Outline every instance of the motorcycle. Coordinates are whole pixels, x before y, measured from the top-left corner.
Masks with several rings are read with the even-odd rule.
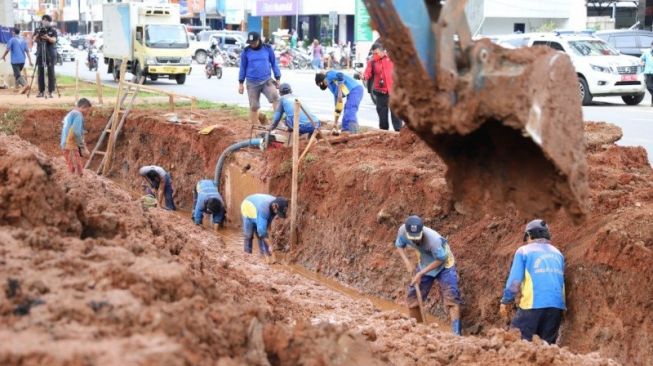
[[[279,59],[279,66],[291,69],[295,66],[293,62],[294,58],[292,53],[291,53],[290,49],[283,49],[279,54],[278,61]]]
[[[295,49],[291,51],[293,55],[293,57],[292,62],[295,69],[310,69],[312,60],[311,56],[307,53],[299,49]]]
[[[225,61],[221,54],[217,51],[213,50],[215,51],[209,53],[207,56],[207,60],[205,64],[205,73],[208,80],[213,76],[216,76],[217,79],[221,79],[223,72],[222,68]]]
[[[97,71],[98,69],[98,54],[97,49],[94,48],[89,51],[88,59],[87,57],[87,64],[90,72],[91,71]]]

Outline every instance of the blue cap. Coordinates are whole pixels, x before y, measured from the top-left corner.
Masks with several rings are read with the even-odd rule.
[[[407,218],[405,222],[406,237],[410,240],[416,241],[422,239],[423,234],[423,230],[424,224],[422,219],[419,216],[413,215]]]

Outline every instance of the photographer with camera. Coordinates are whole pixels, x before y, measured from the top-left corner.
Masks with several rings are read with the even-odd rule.
[[[52,98],[52,93],[55,89],[56,85],[55,72],[54,67],[57,55],[56,47],[57,37],[57,30],[51,26],[52,19],[50,15],[44,14],[41,21],[42,26],[34,32],[33,41],[37,44],[36,63],[38,70],[38,79],[39,93],[36,97],[44,97],[45,89],[45,73],[47,67],[48,85],[48,92],[47,97]]]
[[[373,56],[368,62],[364,74],[364,80],[373,80],[373,92],[376,98],[376,108],[379,119],[379,128],[385,130],[389,130],[388,118],[390,93],[392,89],[393,81],[393,70],[394,66],[382,45],[377,42],[372,47]],[[394,113],[390,112],[393,127],[395,131],[399,131],[402,126],[402,122]]]

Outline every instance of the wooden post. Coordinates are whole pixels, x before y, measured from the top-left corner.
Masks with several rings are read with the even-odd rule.
[[[103,105],[103,88],[101,79],[99,71],[96,71],[96,82],[97,92],[98,104]]]
[[[102,174],[106,176],[109,173],[112,160],[113,149],[114,147],[117,135],[115,132],[117,128],[119,117],[121,110],[121,95],[123,92],[123,84],[125,77],[126,69],[127,65],[127,61],[123,58],[120,68],[120,76],[117,93],[116,94],[116,102],[114,107],[114,111],[111,118],[110,130],[109,135],[109,139],[104,159],[105,161],[104,165],[102,168]]]
[[[79,99],[79,57],[76,58],[75,81],[75,105]]]
[[[171,112],[175,112],[174,96],[171,93],[169,96],[169,104],[170,110]]]
[[[301,104],[296,98],[294,106],[294,115],[292,139],[292,172],[291,195],[290,240],[290,248],[297,245],[297,221],[298,199],[298,179],[299,157],[299,120]]]
[[[196,99],[197,98],[193,97],[191,99],[190,113],[189,120],[192,121],[193,119],[193,113],[196,107]]]

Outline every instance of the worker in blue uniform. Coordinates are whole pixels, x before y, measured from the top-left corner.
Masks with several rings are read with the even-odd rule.
[[[212,223],[221,227],[223,227],[226,216],[224,201],[219,193],[215,184],[212,180],[208,179],[198,181],[193,191],[194,206],[193,213],[193,220],[196,225],[202,225],[204,213],[212,216]]]
[[[357,114],[364,92],[363,86],[353,78],[338,71],[331,70],[327,72],[318,72],[315,77],[316,85],[323,90],[329,89],[334,96],[335,106],[334,123],[337,123],[341,113],[343,113],[342,120],[342,130],[353,133],[357,133],[359,129]],[[344,114],[343,111],[343,101],[346,97],[346,103],[344,103]]]
[[[564,270],[564,257],[559,250],[552,245],[550,241],[551,237],[548,226],[545,221],[538,219],[528,223],[525,230],[524,239],[525,245],[519,247],[515,253],[509,276],[507,280],[500,307],[500,314],[506,318],[510,318],[510,308],[514,302],[516,294],[521,293],[521,297],[516,315],[512,319],[511,326],[520,330],[522,338],[531,342],[533,335],[537,335],[542,339],[551,344],[556,342],[562,318],[563,312],[566,308],[565,301]]]
[[[270,132],[277,128],[279,122],[283,119],[288,129],[292,131],[294,124],[294,103],[297,98],[293,93],[291,86],[287,83],[280,84],[279,91],[281,96],[281,100],[274,112],[272,123],[269,129]],[[318,118],[313,114],[307,115],[304,111],[300,111],[299,120],[299,135],[307,134],[311,135],[320,125]]]
[[[269,246],[266,241],[268,234],[268,230],[275,216],[282,218],[286,217],[288,205],[288,200],[283,197],[277,197],[266,194],[254,194],[245,198],[241,205],[241,211],[243,223],[244,243],[244,251],[249,254],[252,254],[253,238],[255,234],[258,236],[260,253],[265,256],[267,261],[271,261],[271,257],[272,253]]]

